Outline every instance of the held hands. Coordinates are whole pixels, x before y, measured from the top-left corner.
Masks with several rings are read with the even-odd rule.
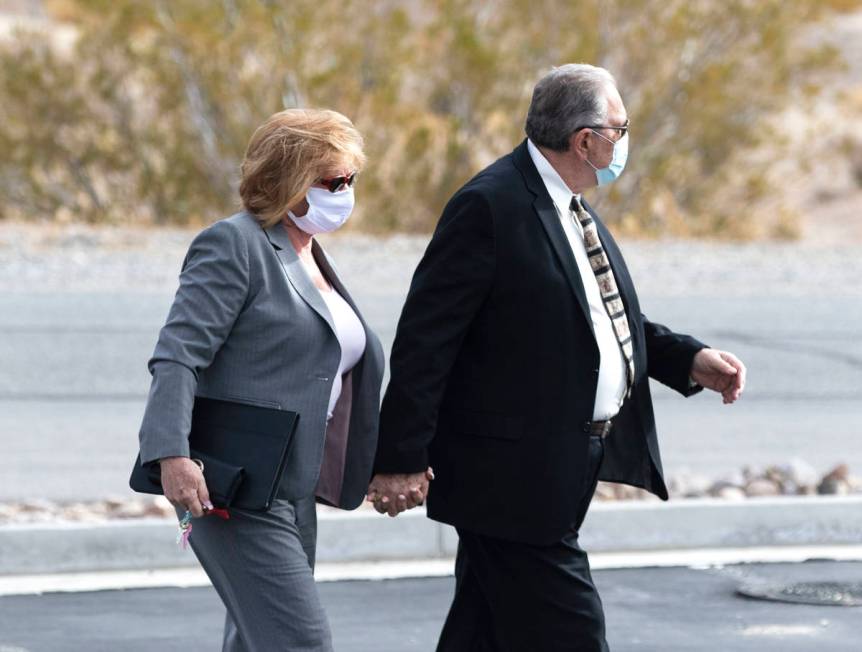
[[[692,380],[706,388],[711,389],[722,394],[724,404],[730,404],[736,401],[741,395],[744,389],[746,377],[746,369],[743,363],[731,353],[712,349],[706,348],[701,350],[695,355],[690,373]]]
[[[205,511],[213,510],[201,468],[193,461],[186,457],[168,457],[160,459],[161,473],[161,482],[165,497],[174,505],[189,510],[194,517],[204,516]]]
[[[430,481],[434,479],[433,471],[430,466],[425,472],[409,474],[376,474],[370,484],[366,500],[373,503],[375,510],[382,514],[386,513],[392,518],[402,512],[423,504],[428,494]]]

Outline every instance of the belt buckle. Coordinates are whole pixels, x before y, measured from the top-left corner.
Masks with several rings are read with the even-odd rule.
[[[591,435],[599,436],[603,439],[607,437],[610,432],[612,425],[612,420],[608,419],[608,420],[597,422],[593,422],[591,430]],[[601,424],[601,428],[599,429],[597,424]]]

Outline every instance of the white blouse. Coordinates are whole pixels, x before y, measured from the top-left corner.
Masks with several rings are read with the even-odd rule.
[[[319,290],[328,308],[333,319],[337,338],[341,348],[341,358],[338,370],[333,383],[328,408],[327,421],[332,417],[333,409],[342,391],[342,377],[355,366],[363,355],[366,345],[366,335],[361,322],[355,312],[339,293],[335,290],[327,291]]]

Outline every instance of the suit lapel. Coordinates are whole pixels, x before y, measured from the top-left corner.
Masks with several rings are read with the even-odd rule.
[[[593,332],[593,325],[589,307],[582,279],[570,245],[560,222],[560,217],[552,202],[550,207],[538,205],[541,198],[537,197],[534,207],[550,240],[556,254],[561,263],[567,278],[579,305],[590,328]]]
[[[324,320],[334,334],[335,326],[329,310],[326,304],[303,265],[290,240],[283,224],[280,222],[264,230],[269,240],[274,247],[287,276],[291,284],[306,303]]]
[[[562,226],[558,212],[530,156],[525,140],[513,153],[513,161],[521,172],[528,188],[535,196],[533,206],[551,243],[553,249],[562,267],[576,300],[591,331],[595,337],[589,306],[577,263]]]

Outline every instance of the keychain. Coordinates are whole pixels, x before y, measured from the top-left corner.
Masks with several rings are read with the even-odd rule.
[[[187,510],[179,522],[179,530],[177,535],[176,542],[183,550],[187,550],[189,543],[189,539],[193,527],[191,522],[192,514],[190,510]],[[226,521],[231,517],[226,509],[214,508],[209,508],[204,504],[203,509],[205,516],[211,515],[215,515]],[[204,471],[204,463],[201,459],[192,458],[192,460],[200,469],[202,474]]]
[[[191,511],[187,510],[183,516],[179,523],[179,531],[177,535],[176,542],[183,550],[187,549],[189,537],[191,533],[192,529],[191,519],[192,517]]]
[[[191,511],[187,510],[184,514],[178,525],[179,529],[176,540],[176,543],[184,550],[188,548],[189,540],[193,527],[191,522],[192,518]],[[226,509],[214,508],[210,509],[204,508],[205,516],[215,515],[225,520],[230,520],[230,515]]]

